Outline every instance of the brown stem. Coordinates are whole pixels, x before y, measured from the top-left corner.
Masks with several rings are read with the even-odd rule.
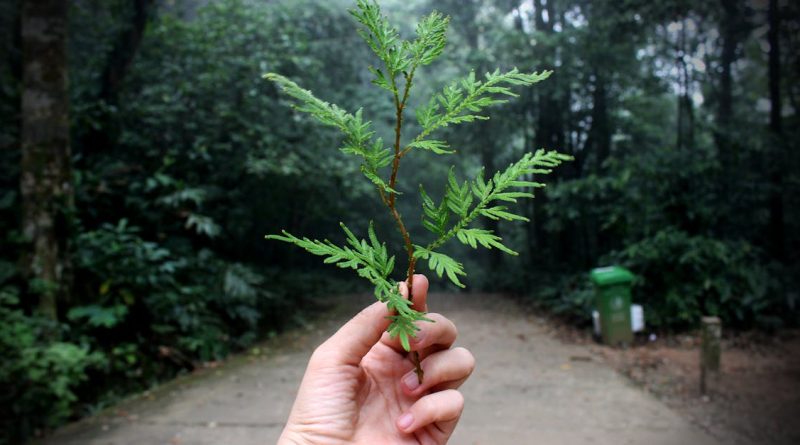
[[[409,75],[405,77],[406,82],[402,99],[399,98],[396,87],[394,96],[396,108],[396,118],[394,152],[389,188],[395,190],[398,171],[399,171],[400,161],[405,152],[401,150],[401,134],[403,118],[403,113],[408,97],[411,85],[413,80],[414,70],[412,69]],[[383,190],[379,190],[382,200],[388,207],[392,215],[403,238],[408,257],[407,279],[408,299],[412,301],[413,289],[413,276],[415,268],[414,248],[409,234],[404,224],[401,216],[395,205],[396,193],[389,193],[388,199]],[[419,383],[422,383],[424,373],[421,367],[419,354],[416,350],[411,353],[412,362],[415,364],[415,372],[418,378]],[[392,82],[394,87],[394,79]]]
[[[401,134],[403,119],[403,112],[408,98],[414,75],[413,68],[410,73],[406,77],[405,87],[402,99],[395,93],[396,118],[394,152],[389,188],[395,189],[401,158],[404,153],[401,150]],[[414,250],[410,236],[404,224],[401,216],[395,205],[396,193],[390,193],[387,201],[383,192],[381,192],[382,198],[386,204],[397,224],[399,230],[403,238],[408,257],[407,284],[409,293],[407,298],[412,299],[413,283],[413,275],[415,267]]]

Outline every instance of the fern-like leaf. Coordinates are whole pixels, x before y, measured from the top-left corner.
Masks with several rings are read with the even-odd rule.
[[[414,336],[418,329],[413,323],[417,321],[429,321],[422,312],[417,311],[411,307],[411,301],[401,295],[396,283],[392,283],[388,278],[394,269],[395,261],[394,256],[389,256],[385,244],[379,241],[374,229],[374,225],[370,223],[367,240],[360,239],[345,225],[341,223],[342,230],[345,232],[347,245],[340,247],[327,240],[313,240],[305,237],[299,238],[285,231],[280,235],[267,235],[266,238],[282,241],[297,245],[312,254],[325,257],[324,264],[334,264],[339,267],[354,269],[360,276],[369,280],[375,287],[374,292],[379,301],[385,302],[389,311],[396,313],[388,330],[393,337],[399,336],[407,351],[408,338]]]
[[[417,139],[422,139],[436,129],[450,125],[487,119],[489,118],[479,114],[485,107],[506,102],[507,100],[498,98],[501,96],[517,97],[509,86],[528,86],[548,78],[553,71],[546,71],[529,73],[521,73],[516,68],[502,74],[499,70],[486,74],[484,80],[477,80],[474,72],[445,86],[442,92],[433,97],[428,103],[417,110],[416,114],[423,131]]]
[[[376,76],[376,83],[380,85],[384,83],[392,90],[391,83],[398,73],[407,70],[412,62],[407,56],[407,45],[404,45],[397,31],[382,14],[380,7],[375,0],[358,0],[355,9],[349,12],[364,27],[357,31],[372,50],[384,63],[388,71],[388,79],[378,70],[372,71]]]
[[[446,142],[438,140],[420,140],[418,141],[414,141],[407,146],[409,148],[418,148],[430,151],[436,154],[451,154],[456,152],[449,149],[449,146]]]
[[[424,65],[428,65],[441,55],[446,44],[446,33],[449,22],[449,17],[445,17],[440,13],[435,11],[422,19],[417,26],[416,31],[418,38],[409,45],[409,49],[413,57],[412,64],[415,66]]]
[[[442,277],[445,273],[452,283],[461,288],[465,287],[458,278],[459,275],[464,276],[466,275],[463,269],[463,265],[452,258],[444,254],[430,250],[422,246],[415,245],[414,256],[419,259],[427,259],[429,269],[437,273],[438,277]]]
[[[474,248],[479,244],[488,249],[496,248],[508,254],[516,256],[518,253],[512,250],[501,243],[502,239],[490,230],[474,228],[465,228],[456,233],[457,239],[464,244]]]
[[[444,200],[447,204],[447,208],[457,217],[454,225],[443,233],[441,227],[436,226],[437,239],[428,245],[427,249],[434,250],[464,230],[473,230],[466,228],[480,215],[493,220],[528,221],[526,217],[513,213],[506,205],[489,205],[496,201],[513,202],[521,198],[534,198],[533,193],[515,190],[513,188],[533,189],[543,187],[545,184],[525,179],[530,176],[550,173],[551,169],[572,158],[554,151],[546,151],[542,149],[532,153],[527,153],[518,161],[509,165],[505,170],[496,172],[490,180],[485,180],[481,170],[474,180],[468,183],[459,184],[452,170],[450,172]],[[433,214],[434,207],[426,206],[426,201],[433,202],[432,198],[423,196],[423,211]],[[490,242],[490,246],[506,251],[499,246]],[[463,235],[466,243],[471,245],[467,236]],[[436,214],[439,221],[444,219],[442,215]],[[472,207],[473,199],[477,202]]]
[[[454,153],[445,141],[428,137],[432,132],[446,126],[487,119],[483,113],[487,107],[505,102],[507,97],[516,97],[513,87],[530,85],[549,77],[551,71],[521,73],[516,68],[508,72],[493,71],[479,79],[472,73],[447,85],[415,112],[422,131],[404,147],[400,145],[402,117],[413,84],[416,69],[431,63],[443,53],[449,19],[438,12],[433,12],[419,21],[414,41],[402,41],[396,28],[392,27],[375,0],[357,0],[356,8],[349,12],[361,26],[359,33],[383,64],[380,68],[370,67],[374,84],[392,93],[397,111],[395,147],[386,147],[380,138],[375,139],[371,122],[363,118],[361,109],[352,113],[315,97],[311,91],[302,88],[284,76],[268,72],[264,77],[274,82],[295,101],[297,110],[308,114],[323,124],[334,127],[345,135],[340,151],[362,158],[361,171],[379,190],[382,199],[392,213],[406,242],[411,241],[395,205],[397,170],[400,159],[412,149],[428,150],[436,154]],[[451,168],[444,195],[438,204],[420,187],[423,211],[422,225],[437,238],[426,246],[413,245],[413,258],[409,258],[411,270],[415,260],[427,260],[428,267],[441,277],[445,275],[457,286],[464,287],[460,280],[465,274],[462,264],[436,249],[453,237],[472,247],[495,248],[512,255],[517,253],[502,244],[502,239],[491,231],[469,226],[478,217],[509,220],[527,220],[507,206],[520,199],[533,197],[533,189],[544,186],[534,180],[537,175],[545,174],[569,157],[541,150],[525,155],[518,162],[486,179],[481,171],[474,180],[459,182]],[[413,309],[411,301],[403,297],[396,284],[389,279],[395,265],[395,259],[377,237],[371,222],[365,239],[359,238],[342,223],[346,243],[340,246],[330,242],[297,237],[285,231],[267,238],[291,243],[324,258],[325,263],[352,269],[374,285],[376,298],[387,304],[391,321],[388,332],[409,350],[409,339],[419,330],[415,323],[426,319],[422,313]],[[380,170],[392,165],[391,186],[381,177]],[[402,92],[398,89],[397,78],[401,74],[405,83]]]
[[[446,233],[448,223],[450,216],[446,201],[443,201],[437,206],[420,184],[420,195],[422,200],[423,210],[423,216],[422,223],[425,228],[438,236],[442,236]]]

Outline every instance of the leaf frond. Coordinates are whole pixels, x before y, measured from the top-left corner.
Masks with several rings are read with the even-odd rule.
[[[444,254],[430,250],[422,246],[415,245],[414,256],[419,259],[427,259],[429,269],[437,273],[438,277],[442,277],[445,273],[452,283],[461,288],[465,287],[457,277],[466,275],[463,269],[463,265],[452,258]]]

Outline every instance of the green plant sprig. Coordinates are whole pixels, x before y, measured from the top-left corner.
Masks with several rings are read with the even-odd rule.
[[[374,0],[357,0],[356,8],[350,13],[362,27],[357,31],[382,63],[382,68],[369,67],[374,77],[371,83],[391,93],[395,108],[394,143],[387,148],[382,138],[376,138],[370,121],[364,121],[362,109],[352,113],[318,98],[286,77],[273,73],[264,74],[265,78],[276,83],[286,94],[295,100],[295,108],[316,118],[320,123],[337,128],[344,136],[341,152],[361,157],[361,172],[375,186],[381,201],[389,211],[403,239],[408,266],[405,275],[408,288],[408,299],[404,298],[390,278],[394,270],[395,257],[389,255],[385,243],[380,243],[371,221],[366,240],[359,238],[342,223],[347,245],[340,247],[330,241],[299,238],[287,232],[265,237],[294,244],[313,254],[326,257],[323,262],[345,268],[351,268],[374,285],[377,299],[385,303],[392,314],[388,332],[409,351],[409,339],[418,332],[417,321],[431,321],[411,305],[412,280],[417,260],[427,260],[429,268],[440,277],[445,276],[458,287],[465,287],[458,277],[467,275],[460,262],[437,250],[453,238],[470,247],[496,248],[511,255],[518,254],[502,243],[502,239],[490,230],[469,226],[479,218],[528,221],[526,217],[516,214],[503,203],[534,197],[533,190],[545,185],[532,179],[539,175],[544,175],[571,157],[552,151],[538,150],[525,156],[485,181],[482,170],[474,180],[459,183],[451,168],[442,201],[437,205],[420,185],[423,214],[423,227],[435,235],[435,240],[424,246],[414,243],[397,208],[397,181],[402,158],[415,149],[426,150],[442,156],[453,153],[446,141],[428,138],[434,131],[447,126],[489,119],[480,112],[489,107],[507,102],[507,97],[517,97],[511,87],[532,85],[550,77],[551,71],[523,73],[515,68],[507,72],[495,70],[479,81],[474,72],[451,82],[414,113],[422,131],[406,145],[401,144],[404,113],[418,68],[431,63],[444,52],[449,19],[436,11],[422,18],[416,29],[417,38],[412,41],[402,40]],[[417,353],[412,355],[420,382],[423,376]],[[387,181],[382,171],[390,167]],[[404,81],[401,89],[398,78]]]

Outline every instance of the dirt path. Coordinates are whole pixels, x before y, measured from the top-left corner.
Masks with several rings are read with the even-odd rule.
[[[563,344],[547,334],[545,321],[527,315],[516,305],[500,295],[451,295],[435,294],[430,297],[431,310],[445,314],[455,322],[460,332],[458,344],[470,348],[477,360],[476,372],[463,388],[467,406],[452,443],[469,445],[538,444],[717,444],[713,440],[652,397],[635,388],[583,346]],[[73,445],[130,445],[151,444],[232,445],[268,444],[276,441],[289,410],[308,357],[315,346],[335,329],[342,318],[322,322],[314,329],[282,337],[283,346],[265,354],[252,354],[234,359],[222,366],[188,378],[183,378],[98,416],[64,428],[42,443]],[[357,297],[357,304],[370,302],[364,297]]]

